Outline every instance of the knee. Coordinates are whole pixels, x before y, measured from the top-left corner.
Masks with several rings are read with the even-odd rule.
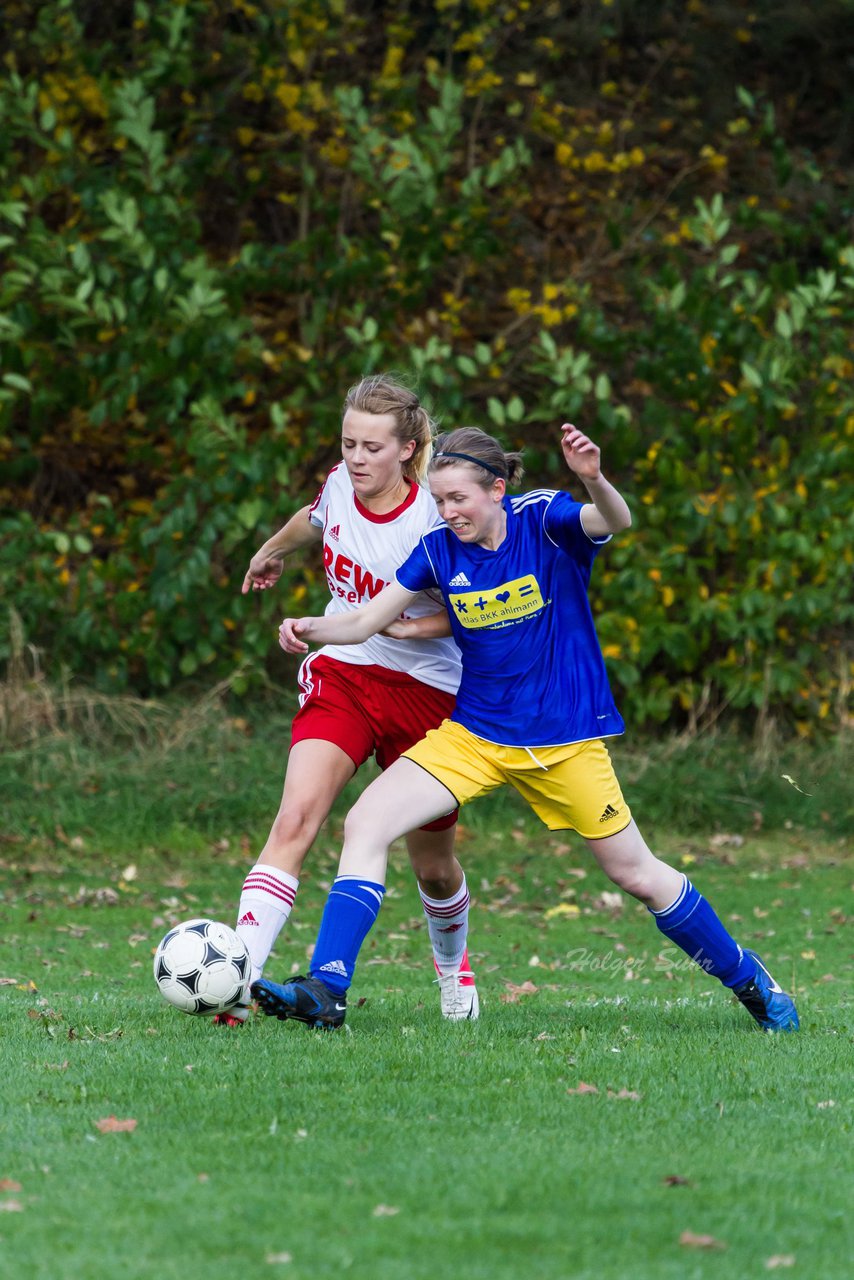
[[[419,883],[430,896],[440,898],[449,897],[459,886],[459,875],[452,859],[438,859],[434,856],[411,856],[412,868]]]
[[[369,806],[359,801],[347,813],[344,823],[344,842],[362,841],[365,837],[383,838],[383,834],[380,830],[381,824],[378,820],[376,813],[371,813]]]
[[[316,836],[319,824],[309,812],[300,806],[288,805],[282,807],[277,814],[270,832],[269,842],[277,847],[297,848],[305,853]]]
[[[653,881],[646,868],[634,866],[616,868],[607,872],[612,882],[626,893],[643,902],[651,900],[655,891]]]

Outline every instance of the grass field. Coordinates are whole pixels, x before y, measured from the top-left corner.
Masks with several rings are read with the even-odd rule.
[[[237,891],[274,811],[280,784],[281,724],[271,720],[267,737],[238,723],[108,747],[73,732],[37,738],[2,757],[5,821],[0,852],[0,1049],[0,1273],[13,1280],[192,1280],[197,1277],[310,1277],[624,1280],[758,1277],[777,1270],[808,1280],[851,1276],[852,1118],[852,858],[846,835],[846,767],[839,748],[760,761],[724,742],[652,748],[617,763],[646,835],[708,894],[741,941],[757,949],[800,1002],[801,1035],[764,1037],[724,990],[683,961],[632,900],[613,893],[579,842],[547,834],[512,797],[466,812],[459,849],[473,893],[471,948],[483,1004],[478,1024],[442,1022],[415,890],[398,851],[381,917],[361,957],[345,1031],[329,1035],[259,1017],[237,1034],[177,1014],[162,1002],[150,977],[151,953],[169,923],[198,913],[232,921]],[[333,865],[343,805],[324,832],[269,974],[303,970]]]

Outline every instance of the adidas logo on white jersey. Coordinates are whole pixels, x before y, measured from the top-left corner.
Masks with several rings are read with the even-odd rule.
[[[321,966],[319,972],[326,972],[335,973],[345,977],[347,976],[347,968],[341,960],[334,960]]]
[[[330,528],[329,533],[330,539],[339,540],[340,530],[340,524],[336,524]]]
[[[449,586],[454,587],[468,587],[472,585],[464,572],[461,572],[449,581]]]

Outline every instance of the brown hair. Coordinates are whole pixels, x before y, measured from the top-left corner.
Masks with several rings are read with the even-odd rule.
[[[509,486],[520,482],[524,474],[521,452],[505,452],[498,441],[478,428],[464,427],[442,435],[436,440],[434,454],[429,466],[430,471],[452,465],[467,466],[476,480],[485,488],[489,488],[496,478],[503,478]],[[450,456],[461,453],[465,458]]]
[[[402,446],[414,440],[417,446],[412,456],[403,463],[404,474],[419,483],[425,479],[431,455],[434,423],[414,392],[385,373],[365,377],[348,391],[344,401],[343,413],[350,409],[376,415],[391,414],[395,419],[394,436]]]

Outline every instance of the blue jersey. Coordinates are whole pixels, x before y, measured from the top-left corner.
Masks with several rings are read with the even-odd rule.
[[[591,539],[580,524],[581,505],[564,492],[543,489],[504,499],[507,522],[506,538],[496,550],[462,542],[446,525],[426,533],[397,572],[397,581],[410,592],[438,587],[444,597],[464,666],[453,718],[477,736],[497,744],[521,747],[554,746],[619,734],[625,729],[611,692],[587,596],[591,567],[598,550],[609,538]]]

